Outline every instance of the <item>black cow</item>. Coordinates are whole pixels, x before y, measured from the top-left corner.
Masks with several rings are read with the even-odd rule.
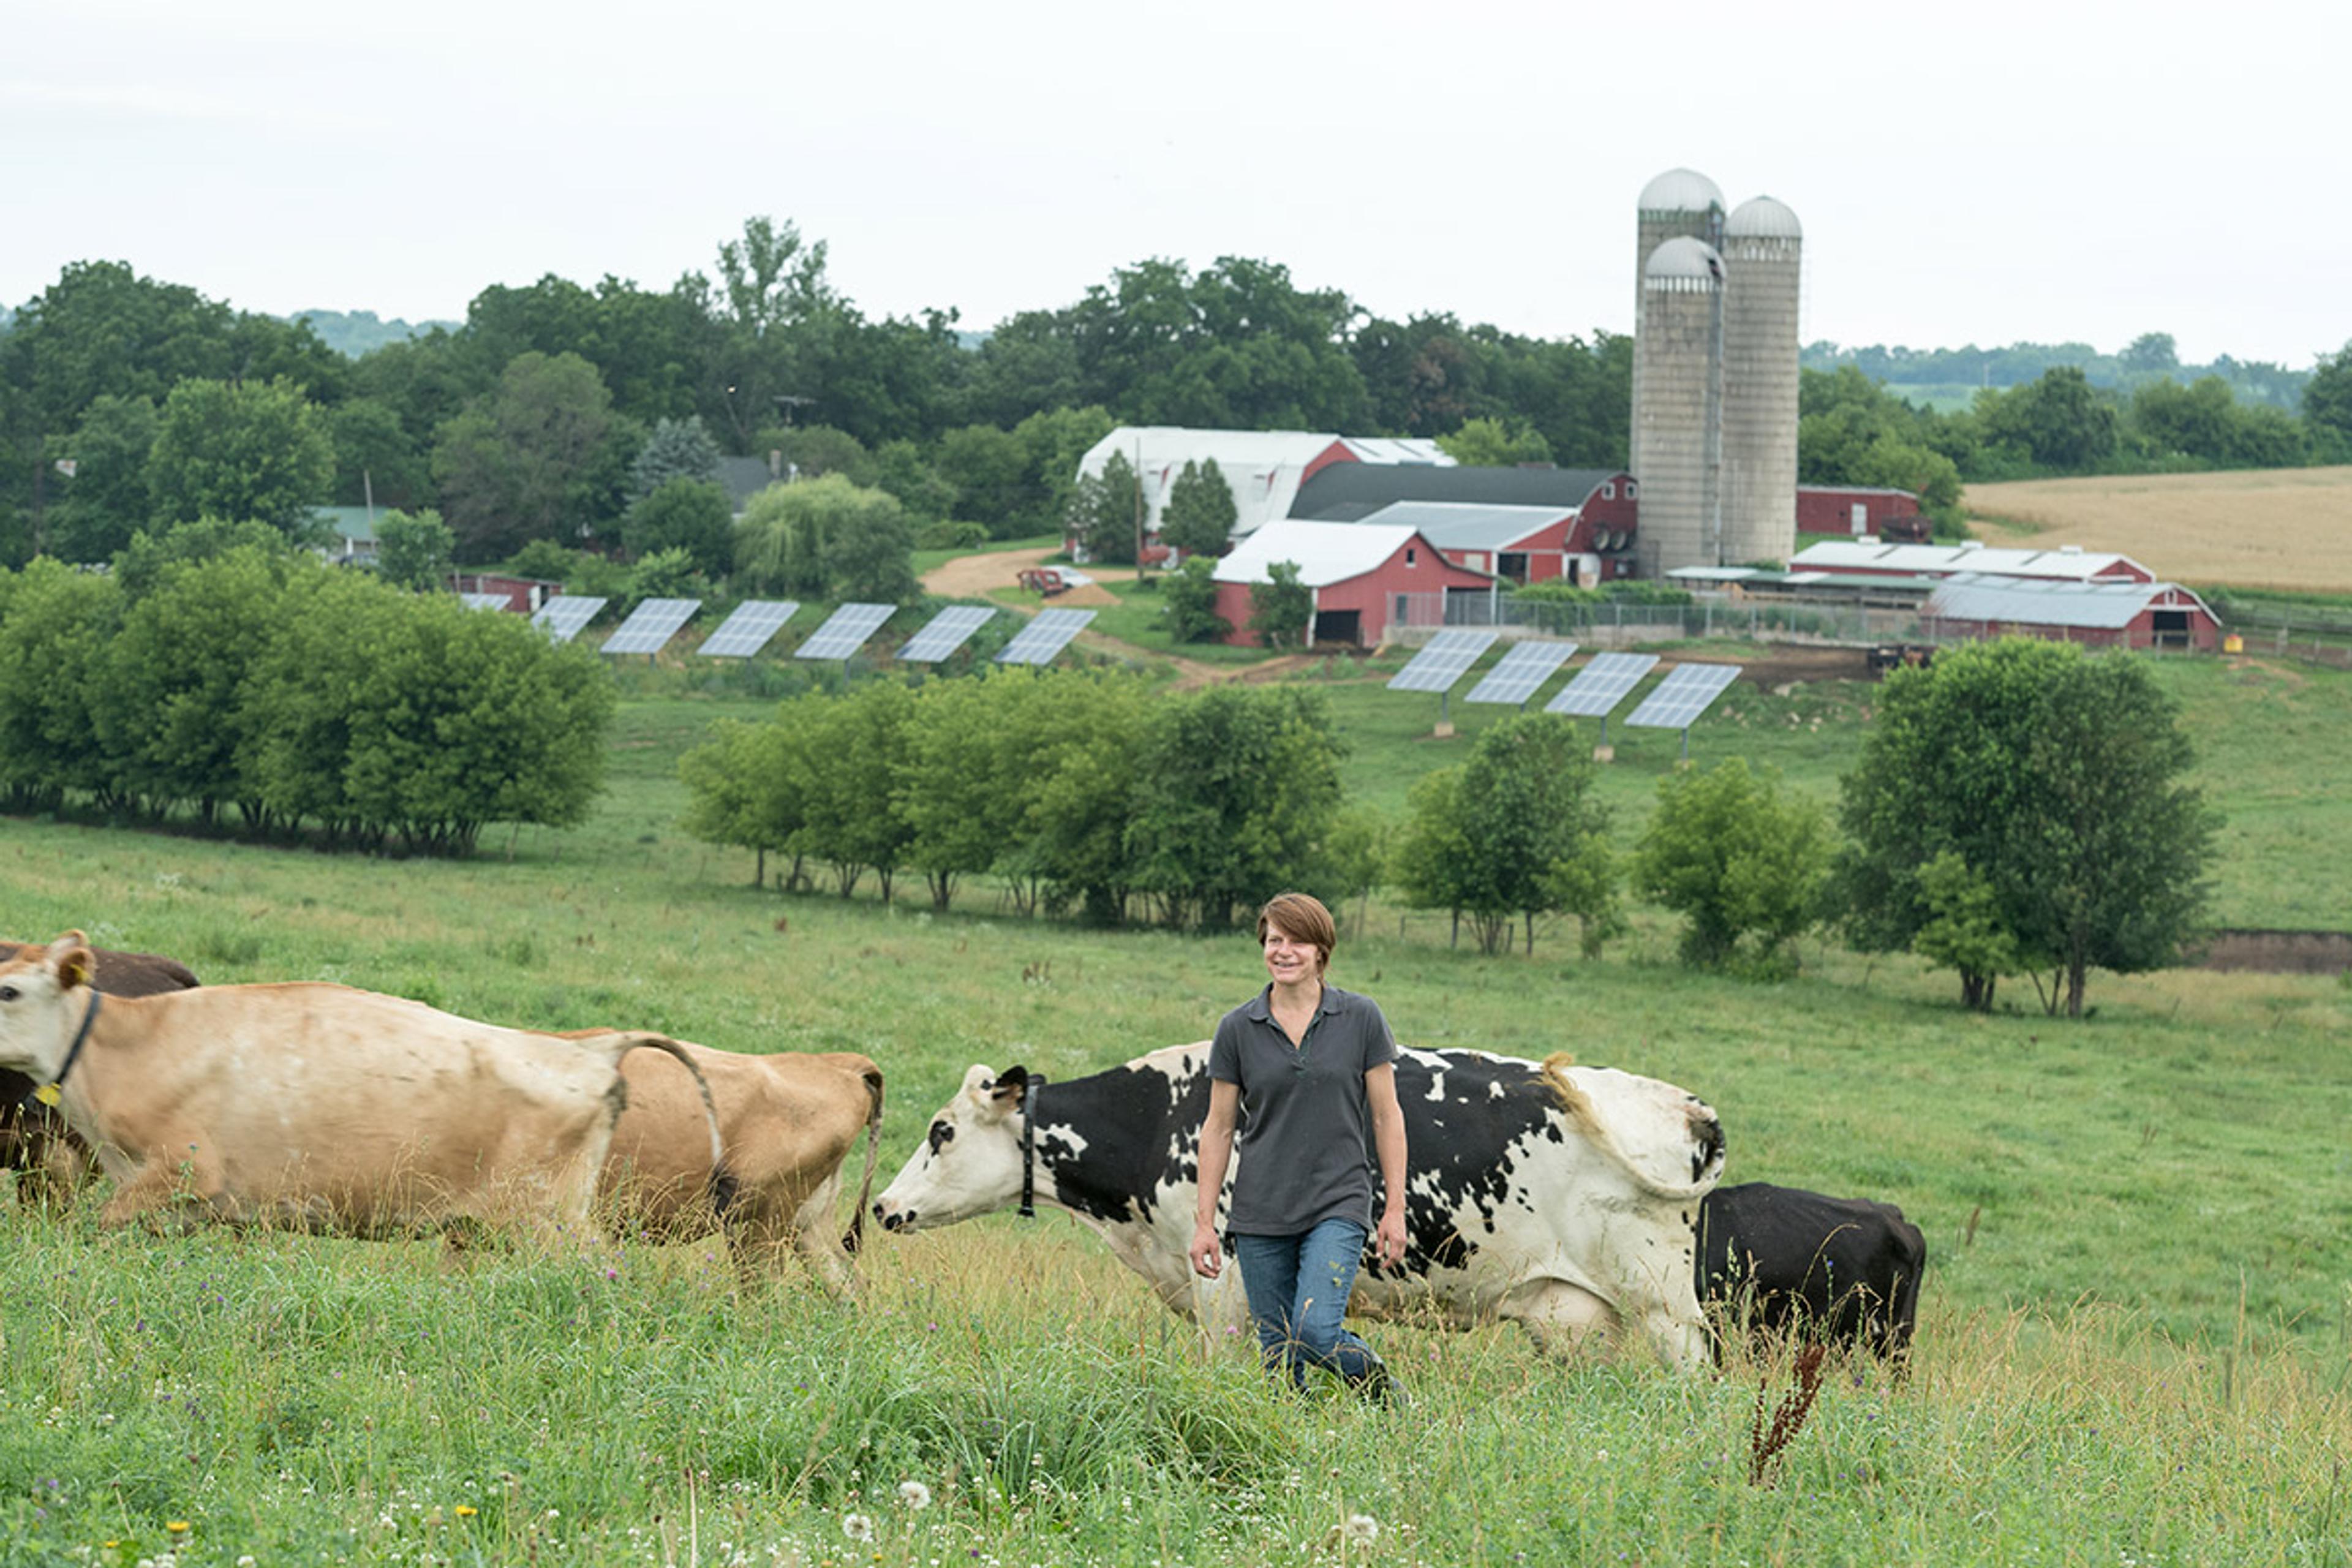
[[[1759,1338],[1791,1334],[1862,1346],[1898,1364],[1906,1358],[1915,1326],[1919,1279],[1927,1260],[1923,1235],[1892,1205],[1753,1183],[1716,1188],[1700,1202],[1696,1285],[1711,1320],[1741,1323]]]
[[[89,1150],[68,1127],[61,1114],[28,1098],[37,1086],[22,1073],[0,1069],[0,1169],[17,1170],[19,1198],[30,1202],[64,1194],[90,1164]],[[93,988],[110,996],[142,997],[196,987],[200,983],[193,972],[175,959],[152,954],[94,949]],[[14,958],[25,944],[0,941],[0,963]]]

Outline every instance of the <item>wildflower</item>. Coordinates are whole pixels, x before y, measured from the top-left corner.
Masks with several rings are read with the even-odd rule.
[[[908,1479],[900,1482],[897,1489],[900,1502],[911,1510],[920,1510],[929,1507],[933,1500],[930,1489],[920,1481]]]
[[[174,1533],[186,1533],[191,1528],[189,1522],[185,1521],[167,1521],[165,1527],[168,1531]]]
[[[873,1521],[868,1516],[857,1513],[847,1513],[841,1518],[841,1529],[845,1538],[854,1542],[869,1542],[873,1536]]]
[[[468,1518],[476,1516],[478,1510],[475,1506],[464,1503],[456,1504],[453,1511],[458,1518]]]
[[[1349,1514],[1343,1527],[1343,1538],[1350,1543],[1369,1544],[1376,1541],[1381,1528],[1378,1521],[1372,1516],[1363,1513]]]

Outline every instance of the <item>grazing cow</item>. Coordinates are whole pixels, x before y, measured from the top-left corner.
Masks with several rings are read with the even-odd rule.
[[[23,1074],[0,1070],[0,1168],[19,1171],[18,1195],[26,1203],[62,1197],[79,1183],[89,1163],[90,1152],[54,1110],[29,1098],[36,1085]],[[108,995],[131,997],[157,994],[196,986],[199,979],[182,963],[161,955],[93,949],[95,987]],[[0,963],[15,957],[25,944],[0,941]]]
[[[1700,1205],[1697,1295],[1732,1323],[1744,1325],[1759,1340],[1790,1334],[1863,1346],[1898,1364],[1906,1357],[1916,1321],[1918,1284],[1927,1261],[1923,1234],[1892,1205],[1759,1184],[1717,1187]]]
[[[1426,1312],[1462,1327],[1498,1318],[1517,1321],[1544,1347],[1568,1351],[1596,1332],[1645,1336],[1665,1360],[1685,1368],[1706,1364],[1708,1346],[1693,1282],[1697,1203],[1720,1177],[1725,1141],[1714,1111],[1676,1087],[1623,1072],[1508,1058],[1467,1050],[1404,1050],[1394,1064],[1408,1145],[1407,1255],[1385,1268],[1368,1255],[1350,1308],[1372,1318]],[[1142,1275],[1170,1308],[1213,1331],[1244,1325],[1247,1308],[1234,1268],[1213,1282],[1198,1279],[1186,1259],[1195,1217],[1199,1137],[1210,1098],[1206,1043],[1166,1048],[1103,1073],[1051,1084],[1016,1066],[998,1077],[976,1065],[874,1208],[880,1224],[895,1233],[950,1224],[1034,1197],[1070,1211],[1104,1237],[1120,1261]]]
[[[585,1234],[597,1180],[625,1093],[617,1062],[638,1045],[684,1055],[661,1035],[616,1030],[574,1039],[468,1021],[404,999],[322,984],[202,987],[144,998],[104,999],[89,985],[95,961],[77,931],[0,964],[0,1067],[31,1074],[119,1184],[101,1218],[120,1225],[186,1198],[216,1218],[373,1235],[466,1218],[522,1225],[544,1237]],[[716,1113],[711,1118],[712,1161],[718,1163]]]
[[[873,1177],[883,1100],[883,1075],[869,1058],[851,1053],[744,1055],[679,1042],[687,1059],[696,1064],[715,1104],[723,1150],[724,1233],[740,1264],[772,1272],[793,1248],[835,1295],[855,1294],[848,1254],[857,1247]],[[704,1110],[693,1079],[677,1059],[640,1053],[623,1060],[628,1101],[616,1127],[600,1184],[600,1203],[620,1226],[637,1226],[653,1240],[676,1240],[708,1233],[715,1222],[711,1196],[718,1187],[705,1137]],[[837,1234],[835,1215],[844,1165],[862,1130],[867,1138],[865,1180],[847,1237]]]

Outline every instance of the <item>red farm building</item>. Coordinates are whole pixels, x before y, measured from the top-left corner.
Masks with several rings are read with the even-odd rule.
[[[1857,538],[1870,536],[1887,541],[1925,543],[1930,536],[1931,521],[1921,514],[1917,496],[1907,490],[1877,487],[1799,485],[1796,493],[1798,533]]]
[[[1216,563],[1217,611],[1231,628],[1224,640],[1234,646],[1256,646],[1260,639],[1248,626],[1252,612],[1251,585],[1271,582],[1270,566],[1286,562],[1298,566],[1301,582],[1313,592],[1312,641],[1373,647],[1387,641],[1407,623],[1439,625],[1449,595],[1474,595],[1484,601],[1495,592],[1498,581],[1493,574],[1455,565],[1416,529],[1402,525],[1278,520],[1263,524]]]
[[[1542,467],[1430,467],[1350,465],[1322,469],[1300,486],[1291,516],[1323,521],[1402,523],[1418,528],[1454,563],[1519,584],[1559,580],[1583,586],[1633,574],[1639,495],[1633,476],[1619,469],[1568,469]]]
[[[2167,648],[2211,652],[2220,645],[2219,620],[2195,594],[2176,584],[2126,580],[2068,581],[1964,574],[1947,579],[1927,600],[1920,612],[1922,630],[1935,638],[1985,637],[2016,634],[2068,641],[2095,647]]]

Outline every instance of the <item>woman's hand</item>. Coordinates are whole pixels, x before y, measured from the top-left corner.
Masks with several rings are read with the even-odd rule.
[[[1393,1267],[1403,1258],[1406,1245],[1404,1216],[1401,1209],[1390,1208],[1384,1211],[1377,1227],[1375,1255],[1381,1265]]]
[[[1212,1225],[1201,1222],[1196,1227],[1188,1255],[1192,1267],[1201,1277],[1213,1280],[1219,1277],[1222,1268],[1222,1246]]]

